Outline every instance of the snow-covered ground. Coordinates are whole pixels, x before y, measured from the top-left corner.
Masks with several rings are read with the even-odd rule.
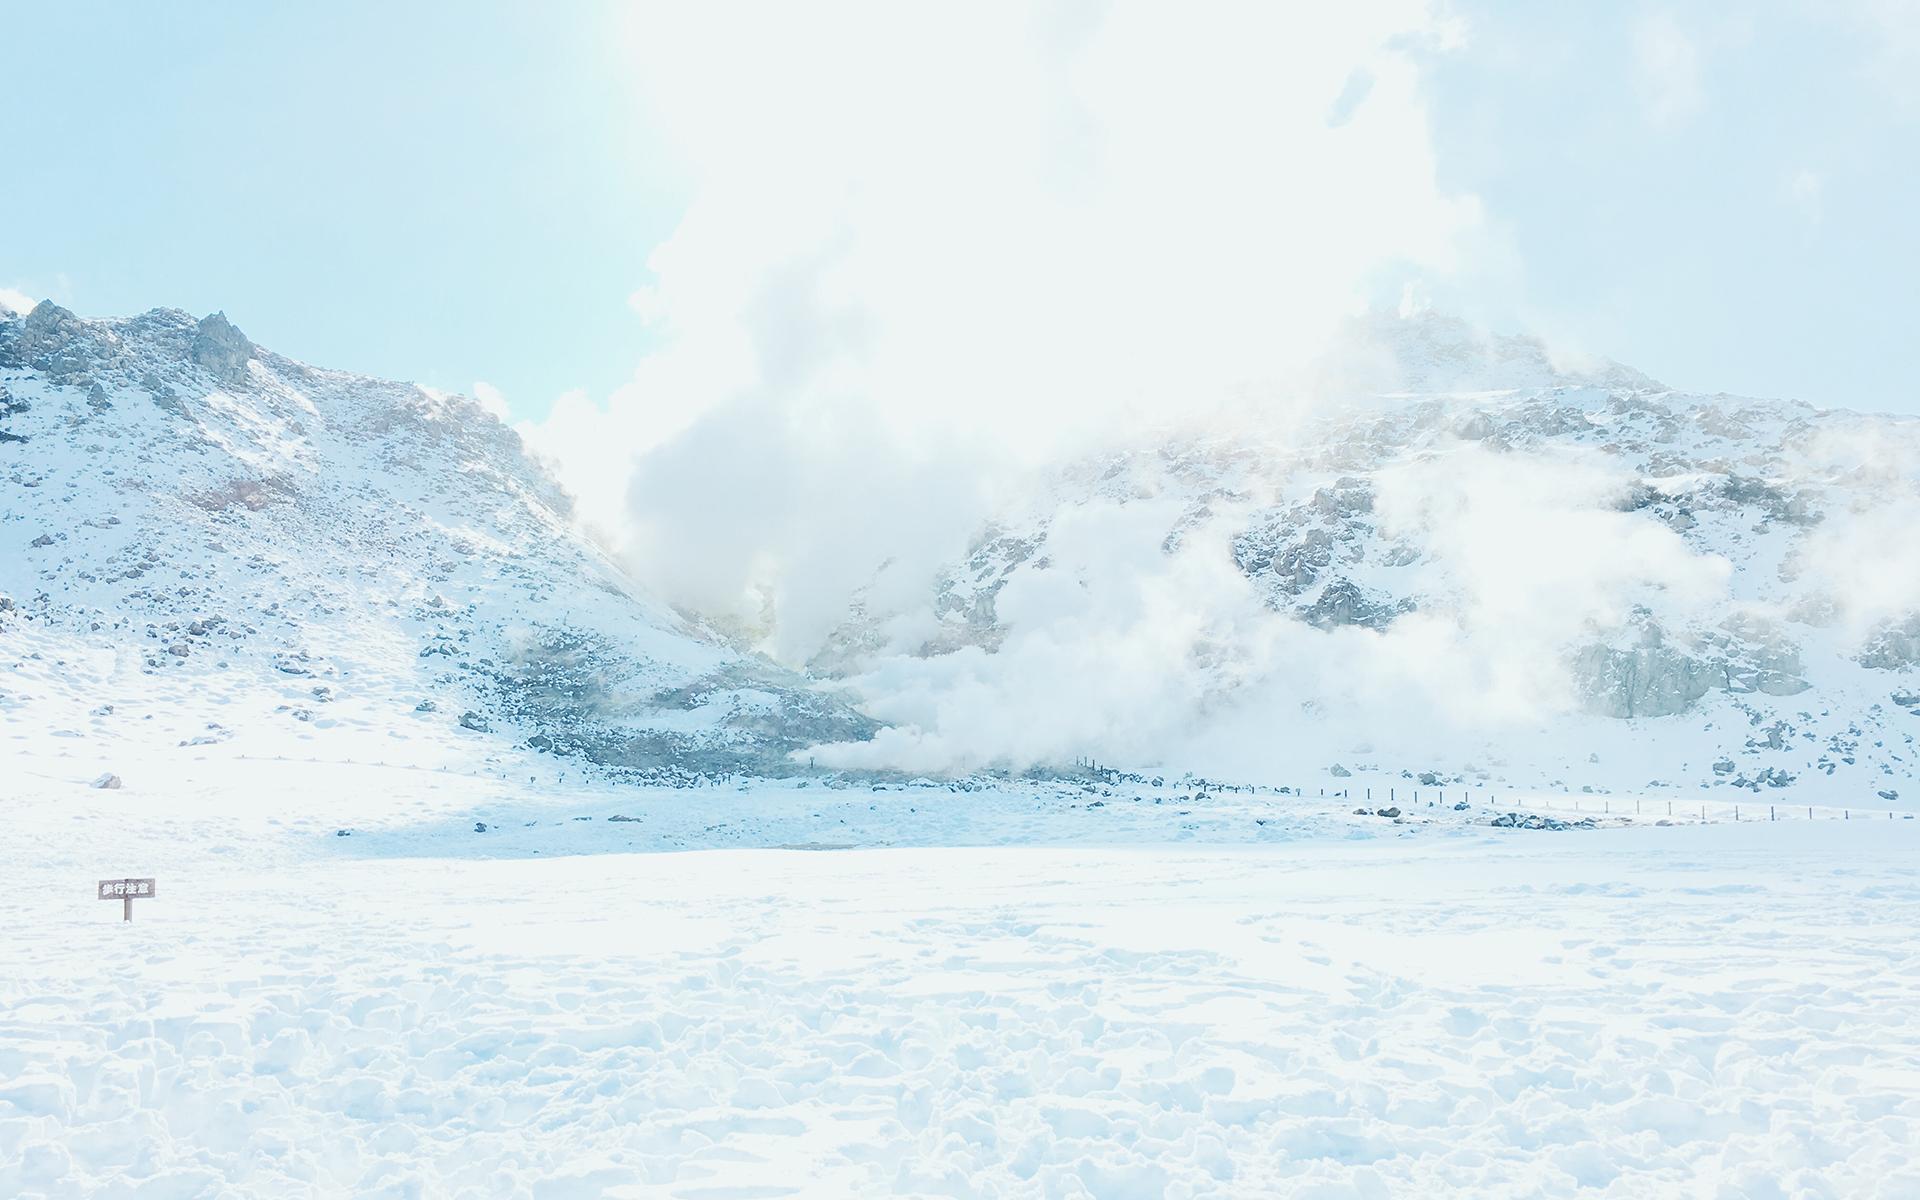
[[[1408,809],[1414,824],[1352,814],[1355,801],[1179,789],[746,787],[653,792],[427,768],[251,759],[215,746],[204,756],[117,763],[124,789],[87,789],[97,761],[9,751],[0,828],[0,1194],[71,1196],[1258,1196],[1605,1195],[1905,1197],[1920,1194],[1920,821],[1836,818],[1621,826],[1553,833],[1488,828],[1489,807]],[[156,875],[130,926],[93,894],[96,878]]]

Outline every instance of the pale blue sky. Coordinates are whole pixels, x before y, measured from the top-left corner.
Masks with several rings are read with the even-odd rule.
[[[6,4],[0,74],[11,109],[0,187],[0,287],[51,297],[87,315],[124,314],[160,305],[226,312],[258,341],[305,360],[465,390],[481,379],[500,387],[517,415],[539,417],[563,390],[603,397],[631,374],[651,336],[627,298],[648,280],[647,255],[675,229],[694,188],[645,119],[629,20],[603,4],[99,4]],[[1680,387],[1799,397],[1826,404],[1920,411],[1910,367],[1920,269],[1920,8],[1904,0],[1762,4],[1737,17],[1718,5],[1530,5],[1458,0],[1462,45],[1417,54],[1440,188],[1479,200],[1483,259],[1433,286],[1435,303],[1507,329],[1529,326],[1623,360]]]

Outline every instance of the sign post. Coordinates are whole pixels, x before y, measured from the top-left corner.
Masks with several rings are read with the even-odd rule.
[[[133,903],[134,898],[152,898],[155,894],[156,879],[152,878],[128,878],[115,880],[102,880],[98,882],[98,898],[103,900],[120,899],[123,903],[123,921],[132,921]]]

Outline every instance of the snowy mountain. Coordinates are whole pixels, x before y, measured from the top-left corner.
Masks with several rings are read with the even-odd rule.
[[[1680,393],[1615,362],[1558,362],[1539,341],[1485,336],[1454,320],[1428,316],[1363,321],[1322,379],[1338,400],[1268,428],[1168,434],[1060,470],[1034,500],[1001,512],[911,606],[861,607],[811,660],[814,669],[843,677],[876,716],[901,725],[836,761],[970,762],[1098,757],[1284,780],[1303,770],[1362,770],[1579,788],[1797,788],[1890,798],[1911,789],[1920,716],[1920,421],[1734,397]],[[1065,730],[1058,741],[1025,735],[1043,723]],[[893,579],[868,595],[901,593]]]
[[[784,774],[817,754],[822,767],[930,772],[1064,767],[1079,760],[1272,783],[1365,776],[1569,788],[1831,794],[1910,804],[1920,707],[1920,421],[1673,390],[1618,363],[1561,360],[1535,339],[1489,336],[1442,317],[1358,322],[1315,381],[1316,401],[1205,430],[1164,431],[1062,466],[982,525],[967,554],[928,579],[878,578],[808,661],[783,668],[654,600],[578,530],[568,496],[496,417],[468,398],[306,366],[255,346],[225,319],[158,310],[126,320],[85,320],[45,303],[0,321],[0,639],[7,655],[0,719],[16,741],[58,736],[207,752],[441,763],[479,759],[555,772],[588,762],[623,776],[677,783],[731,773]]]
[[[818,741],[867,737],[873,723],[771,663],[731,648],[699,625],[652,601],[573,528],[569,499],[495,416],[467,398],[303,365],[251,344],[226,318],[159,309],[127,320],[86,320],[46,302],[24,317],[0,314],[0,641],[0,727],[13,740],[58,736],[170,748],[233,743],[232,751],[442,762],[550,751],[634,777],[680,782],[721,771],[790,771],[788,753]]]

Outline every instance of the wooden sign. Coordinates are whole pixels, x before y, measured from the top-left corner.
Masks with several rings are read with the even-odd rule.
[[[115,880],[102,880],[98,882],[98,898],[104,900],[119,899],[123,901],[123,921],[132,921],[132,903],[135,898],[152,898],[155,894],[156,879],[152,878],[128,878]]]

